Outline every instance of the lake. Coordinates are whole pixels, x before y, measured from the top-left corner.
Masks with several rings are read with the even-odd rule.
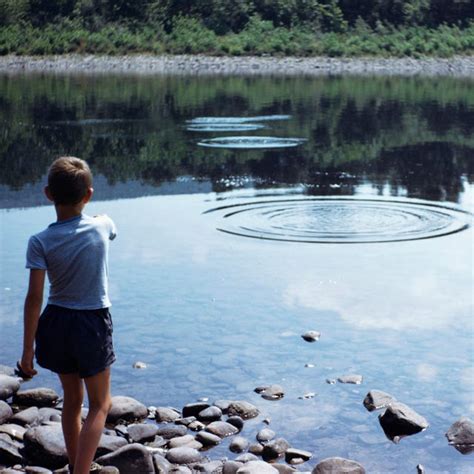
[[[42,194],[48,165],[55,156],[72,155],[87,159],[95,174],[95,196],[86,213],[108,213],[116,223],[120,234],[111,246],[110,283],[117,361],[113,369],[113,393],[135,397],[147,405],[180,407],[199,398],[248,400],[258,406],[262,416],[246,423],[243,434],[253,439],[265,417],[271,418],[271,428],[295,447],[311,451],[315,457],[298,469],[308,470],[324,457],[339,456],[357,460],[373,473],[412,473],[421,462],[430,473],[472,473],[472,456],[461,454],[448,444],[444,434],[458,417],[474,415],[473,239],[472,220],[474,185],[474,83],[468,79],[441,78],[299,77],[172,77],[21,75],[0,77],[0,262],[0,363],[13,365],[21,354],[22,308],[27,282],[25,251],[28,238],[56,219]],[[394,444],[385,437],[376,416],[361,404],[370,389],[384,390],[426,417],[430,428]],[[286,390],[283,400],[266,401],[253,391],[256,386],[279,383]],[[54,375],[42,369],[29,386],[60,387]],[[363,375],[362,385],[325,382],[349,374]],[[321,331],[320,341],[310,344],[300,338],[308,330]],[[226,441],[209,454],[234,458]],[[146,370],[132,369],[134,361],[146,362]],[[298,398],[313,391],[314,398]]]

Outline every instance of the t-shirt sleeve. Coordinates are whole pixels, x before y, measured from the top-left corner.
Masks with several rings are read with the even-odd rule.
[[[114,240],[116,237],[118,232],[116,226],[114,222],[110,217],[106,216],[105,216],[109,226],[109,238],[110,240]]]
[[[26,268],[31,269],[35,269],[46,270],[47,268],[46,261],[44,253],[43,248],[39,240],[33,235],[29,240],[27,249],[26,260]]]

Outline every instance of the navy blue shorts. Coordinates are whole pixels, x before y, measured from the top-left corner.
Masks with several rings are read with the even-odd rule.
[[[53,305],[47,305],[39,319],[36,335],[36,360],[40,366],[59,374],[78,373],[81,378],[89,377],[97,374],[109,367],[115,360],[112,337],[113,329],[112,320],[108,308],[93,310],[75,310]]]

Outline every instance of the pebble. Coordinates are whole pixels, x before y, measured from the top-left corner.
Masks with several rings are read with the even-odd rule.
[[[16,413],[11,419],[10,421],[14,423],[18,424],[22,426],[32,426],[36,424],[40,421],[40,416],[39,409],[35,406],[33,406],[21,411]]]
[[[217,407],[215,406],[211,406],[201,411],[197,416],[198,419],[203,422],[210,422],[220,420],[222,416],[222,411]]]
[[[277,459],[285,454],[286,450],[290,448],[290,444],[283,438],[278,438],[267,443],[264,447],[263,451],[262,456],[265,461],[272,461]]]
[[[259,443],[253,443],[249,445],[248,449],[249,453],[253,454],[257,456],[261,456],[263,452],[263,445]]]
[[[312,331],[308,331],[301,335],[302,338],[307,342],[315,342],[319,340],[321,336],[321,333],[317,331],[311,330]]]
[[[326,379],[326,383],[332,385],[336,384],[336,380],[334,379]]]
[[[241,453],[247,449],[248,449],[249,445],[249,441],[245,438],[241,436],[237,436],[232,439],[232,440],[229,445],[229,450],[232,452],[237,453]]]
[[[230,416],[227,420],[227,422],[231,424],[237,428],[240,432],[243,429],[244,425],[244,421],[241,417],[237,416]]]
[[[8,421],[13,416],[13,412],[11,408],[5,401],[1,400],[0,401],[0,425]]]
[[[140,443],[144,443],[144,442],[153,440],[158,433],[159,429],[156,425],[143,423],[133,424],[128,425],[127,429],[131,442]]]
[[[276,433],[272,430],[267,428],[264,428],[257,433],[256,438],[259,442],[263,443],[267,442],[271,440],[275,437]]]
[[[258,460],[254,461],[250,461],[241,467],[237,470],[237,474],[278,474],[278,470],[273,467],[268,463],[261,461]]]
[[[203,402],[198,402],[196,403],[191,403],[184,406],[182,410],[182,417],[185,418],[191,416],[193,416],[198,417],[199,413],[204,410],[208,408],[209,408],[210,404]]]
[[[279,385],[273,384],[275,385],[257,387],[254,391],[260,394],[262,398],[266,399],[267,400],[276,400],[280,399],[284,397],[284,389]]]
[[[302,399],[310,399],[315,397],[316,395],[316,393],[312,392],[308,392],[303,395],[297,398]]]
[[[152,455],[148,449],[140,444],[136,443],[133,443],[120,448],[112,453],[100,457],[95,460],[98,464],[105,466],[112,466],[117,467],[120,473],[154,473],[155,471]]]
[[[291,463],[296,459],[300,460],[302,461],[297,463],[299,464],[305,462],[312,458],[312,453],[308,451],[292,448],[288,448],[285,452],[285,460],[286,462]]]

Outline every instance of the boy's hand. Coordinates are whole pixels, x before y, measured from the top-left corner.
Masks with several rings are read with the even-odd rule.
[[[24,351],[20,362],[19,363],[19,368],[26,376],[31,378],[32,377],[37,374],[37,372],[34,368],[33,358],[34,354],[33,351]]]

